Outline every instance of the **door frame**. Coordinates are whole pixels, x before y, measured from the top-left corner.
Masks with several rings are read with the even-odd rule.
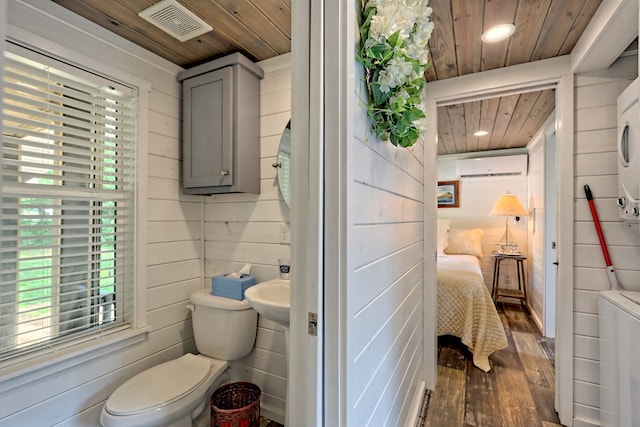
[[[556,192],[557,148],[555,127],[544,132],[543,148],[544,152],[544,222],[543,253],[544,295],[542,320],[543,336],[552,338],[556,338],[556,319],[557,303],[556,299],[557,287],[557,269],[554,263],[558,261],[556,248],[557,242],[557,201],[555,196]]]
[[[323,56],[311,52],[322,52],[324,24],[322,19],[324,0],[297,0],[292,3],[291,71],[292,85],[291,95],[292,181],[291,216],[291,259],[292,263],[291,280],[290,337],[288,359],[287,426],[324,426],[323,414],[324,374],[323,360],[324,356],[323,287],[323,256],[322,249],[324,229],[323,185],[323,115],[322,104],[324,87]],[[317,335],[308,334],[309,313],[317,313]]]
[[[558,183],[557,203],[558,213],[558,236],[557,247],[558,259],[562,261],[558,267],[558,282],[564,285],[557,287],[557,323],[556,360],[556,409],[563,424],[570,425],[573,415],[573,338],[573,261],[572,257],[573,241],[573,78],[570,56],[564,56],[427,83],[425,88],[427,113],[430,125],[425,136],[425,199],[434,198],[437,175],[436,161],[437,155],[437,106],[548,88],[556,88],[556,108],[555,125],[557,137]],[[436,248],[435,241],[437,218],[437,208],[435,203],[425,205],[425,223],[433,226],[425,226],[424,316],[425,320],[424,336],[425,356],[424,374],[429,388],[433,389],[437,380],[436,293]]]

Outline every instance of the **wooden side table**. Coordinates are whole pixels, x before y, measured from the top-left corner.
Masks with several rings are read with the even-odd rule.
[[[526,257],[520,254],[504,254],[495,252],[493,255],[494,259],[494,270],[492,288],[492,293],[493,301],[497,302],[499,298],[504,297],[519,299],[523,305],[525,309],[527,309],[526,280],[524,265]],[[518,289],[511,289],[501,288],[499,284],[500,278],[500,270],[502,262],[508,260],[515,260],[518,280]]]

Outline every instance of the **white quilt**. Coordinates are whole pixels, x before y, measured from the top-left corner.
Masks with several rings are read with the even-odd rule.
[[[460,338],[473,354],[473,364],[487,373],[491,368],[488,358],[492,352],[508,347],[507,339],[501,322],[490,294],[484,283],[479,261],[475,256],[467,255],[447,255],[438,257],[438,264],[437,279],[438,283],[437,320],[437,335],[452,335]]]

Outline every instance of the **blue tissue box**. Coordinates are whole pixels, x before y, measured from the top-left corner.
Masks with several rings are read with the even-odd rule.
[[[244,291],[248,288],[256,284],[256,277],[248,275],[238,279],[229,278],[222,275],[212,277],[212,287],[211,294],[237,300],[245,300]]]

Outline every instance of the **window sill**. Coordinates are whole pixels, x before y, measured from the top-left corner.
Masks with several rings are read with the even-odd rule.
[[[21,357],[16,360],[10,360],[0,363],[0,389],[7,391],[33,382],[61,371],[78,365],[112,352],[117,351],[145,340],[152,327],[148,326],[143,328],[133,329],[129,328],[113,332],[107,335],[98,336],[77,344],[58,349],[54,348],[49,349],[43,354]]]

